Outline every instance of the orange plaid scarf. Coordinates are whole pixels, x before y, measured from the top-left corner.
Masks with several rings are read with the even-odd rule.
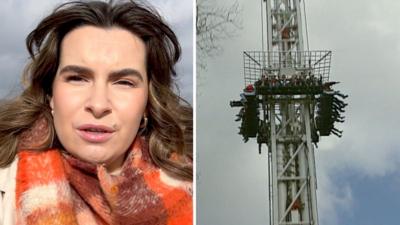
[[[164,173],[151,162],[147,149],[142,139],[136,139],[119,175],[110,175],[103,166],[86,163],[71,156],[62,154],[59,150],[55,149],[40,152],[23,150],[18,153],[19,159],[17,173],[16,195],[17,225],[72,225],[76,224],[83,225],[111,224],[136,225],[181,225],[192,224],[192,199],[190,187],[190,183],[179,181],[177,186],[166,182],[163,178]]]

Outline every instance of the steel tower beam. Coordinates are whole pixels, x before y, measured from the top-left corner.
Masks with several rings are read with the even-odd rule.
[[[329,81],[329,76],[331,57],[331,51],[305,51],[303,42],[302,13],[301,0],[264,0],[266,14],[267,40],[267,51],[245,51],[243,55],[245,87],[239,101],[231,101],[231,107],[242,107],[237,115],[236,121],[242,120],[239,133],[245,142],[256,137],[260,154],[264,143],[268,146],[268,175],[270,225],[318,225],[317,198],[316,194],[317,184],[315,164],[314,147],[319,141],[319,137],[334,134],[340,138],[342,132],[334,127],[334,122],[344,122],[344,116],[340,116],[347,104],[340,100],[349,97],[330,87],[338,82]]]
[[[272,186],[270,201],[272,208],[270,217],[271,225],[298,225],[302,224],[317,225],[318,221],[316,194],[316,179],[314,151],[311,139],[311,130],[310,126],[312,118],[309,110],[313,110],[314,104],[306,95],[274,95],[269,97],[268,107],[262,107],[269,116],[270,126],[270,140],[268,147],[271,156],[269,162],[271,166],[270,174]],[[268,53],[263,53],[263,57],[266,61],[262,76],[271,77],[286,76],[284,77],[301,76],[298,68],[307,68],[304,51],[302,21],[300,0],[266,0],[267,44]],[[278,60],[273,58],[278,53]],[[305,76],[306,72],[301,74]]]
[[[298,103],[282,103],[282,101],[272,102],[269,106],[269,110],[271,125],[271,138],[269,148],[272,156],[270,161],[271,165],[272,189],[271,197],[272,215],[272,225],[294,224],[318,224],[318,217],[316,205],[316,186],[315,169],[313,147],[311,140],[310,115],[309,110],[310,104],[310,100],[299,100]]]

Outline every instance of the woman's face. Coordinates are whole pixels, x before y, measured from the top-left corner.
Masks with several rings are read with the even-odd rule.
[[[118,172],[124,160],[125,153],[132,143],[137,134],[146,107],[148,96],[148,78],[146,72],[146,52],[144,43],[140,38],[126,30],[119,28],[104,29],[91,26],[83,26],[72,31],[65,36],[61,44],[60,63],[53,84],[53,95],[49,104],[53,110],[54,124],[58,139],[67,151],[79,158],[92,163],[105,164],[110,172]]]

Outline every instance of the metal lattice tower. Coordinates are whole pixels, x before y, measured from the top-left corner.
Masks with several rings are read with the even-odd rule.
[[[231,107],[242,107],[238,115],[237,121],[242,120],[242,125],[239,132],[247,143],[248,138],[257,138],[260,154],[262,144],[266,144],[268,148],[269,172],[269,193],[270,225],[318,225],[318,216],[316,191],[317,187],[314,148],[319,140],[319,136],[326,136],[332,133],[340,137],[342,132],[333,127],[334,122],[343,122],[344,117],[339,116],[346,104],[339,100],[336,96],[343,98],[347,97],[329,87],[337,82],[329,82],[331,51],[305,51],[304,49],[302,12],[304,8],[300,4],[300,0],[264,0],[266,15],[267,39],[267,51],[244,51],[244,68],[245,88],[240,101],[231,101]]]
[[[269,116],[271,136],[270,151],[270,208],[270,217],[271,225],[296,224],[318,224],[318,220],[316,190],[317,186],[315,169],[314,150],[311,140],[310,115],[311,102],[306,99],[296,100],[294,96],[282,96],[276,95],[274,100],[270,102],[266,110]],[[267,54],[267,62],[265,70],[275,75],[292,76],[302,72],[310,72],[310,68],[306,66],[307,60],[311,60],[313,54],[304,50],[300,4],[300,0],[275,0],[266,2],[267,14],[268,50],[273,53]],[[274,57],[277,51],[279,56],[277,62]]]

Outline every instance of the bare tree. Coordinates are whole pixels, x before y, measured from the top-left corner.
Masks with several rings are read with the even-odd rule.
[[[203,69],[206,67],[205,62],[205,57],[212,57],[218,55],[222,50],[220,45],[220,41],[231,38],[235,35],[238,29],[241,29],[241,21],[239,16],[240,8],[239,3],[236,1],[231,5],[227,7],[223,6],[216,6],[215,0],[198,0],[197,3],[196,28],[197,44],[197,66]]]

